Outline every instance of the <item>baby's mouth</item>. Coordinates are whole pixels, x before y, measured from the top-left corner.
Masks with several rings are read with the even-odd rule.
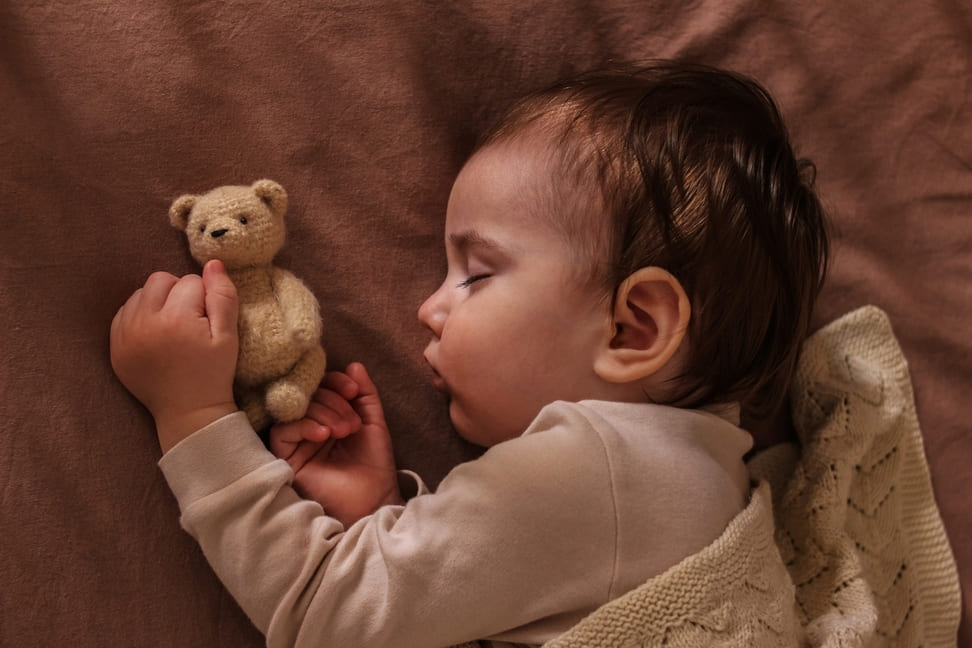
[[[432,382],[435,389],[444,394],[448,395],[448,390],[442,378],[437,375],[433,377]]]
[[[427,357],[425,358],[431,374],[431,380],[434,388],[438,391],[446,395],[450,394],[447,383]]]

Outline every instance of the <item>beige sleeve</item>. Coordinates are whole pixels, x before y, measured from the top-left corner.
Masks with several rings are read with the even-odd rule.
[[[609,596],[614,566],[615,524],[608,466],[596,434],[573,434],[566,425],[495,446],[480,459],[455,468],[432,494],[421,494],[402,506],[383,508],[349,528],[326,516],[318,504],[301,499],[290,486],[293,475],[288,465],[267,452],[240,412],[198,431],[164,456],[160,465],[181,507],[183,527],[197,539],[212,567],[271,645],[444,646],[475,638],[496,637],[538,644],[554,626],[567,627]],[[545,623],[556,616],[560,623]]]

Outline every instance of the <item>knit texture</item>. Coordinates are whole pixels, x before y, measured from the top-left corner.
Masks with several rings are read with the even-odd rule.
[[[545,648],[586,648],[596,646],[632,647],[637,646],[666,646],[672,648],[707,646],[753,646],[784,647],[796,645],[799,631],[793,604],[793,587],[774,544],[774,530],[769,487],[764,481],[754,491],[749,504],[730,524],[718,539],[700,552],[598,610],[562,636],[546,644]]]
[[[811,337],[805,345],[791,393],[792,414],[802,454],[785,486],[777,487],[777,542],[794,582],[799,614],[811,645],[831,648],[857,646],[955,647],[960,614],[960,594],[956,567],[933,495],[906,362],[885,314],[875,307],[864,307],[840,318]],[[773,458],[763,457],[750,468],[756,473]]]
[[[867,306],[842,317],[813,335],[805,344],[791,393],[793,418],[800,446],[782,445],[756,456],[749,468],[759,483],[748,506],[713,544],[625,595],[602,607],[544,648],[627,648],[657,646],[776,646],[926,648],[955,646],[960,614],[960,594],[956,567],[932,493],[906,362],[884,312]]]

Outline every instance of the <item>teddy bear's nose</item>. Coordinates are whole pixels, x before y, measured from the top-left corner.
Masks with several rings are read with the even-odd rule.
[[[228,229],[223,228],[225,229],[218,229],[211,232],[211,236],[214,238],[218,238],[222,236],[227,233]]]

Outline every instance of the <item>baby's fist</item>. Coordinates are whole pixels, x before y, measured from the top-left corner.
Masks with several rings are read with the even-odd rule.
[[[236,409],[231,390],[238,348],[237,319],[238,302],[235,288],[220,262],[209,262],[204,269],[203,276],[189,275],[179,278],[167,273],[154,273],[142,288],[137,290],[115,316],[111,328],[111,360],[113,368],[121,381],[149,410],[155,419],[162,448],[166,450],[196,429]]]

